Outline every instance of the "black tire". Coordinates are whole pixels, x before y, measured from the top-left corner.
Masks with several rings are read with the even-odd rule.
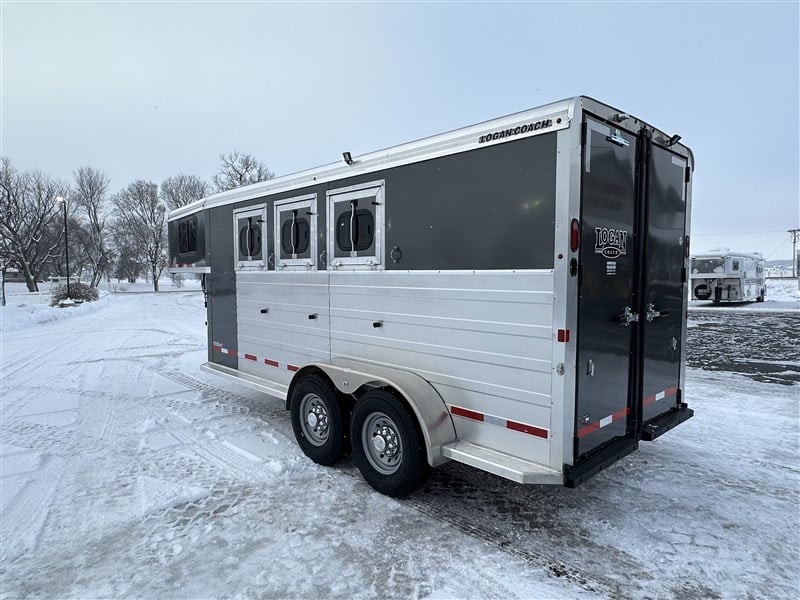
[[[351,419],[350,434],[354,459],[365,480],[377,491],[392,497],[402,497],[411,493],[424,483],[430,472],[423,438],[417,427],[414,419],[396,396],[382,389],[375,389],[367,392],[357,400]]]
[[[764,302],[765,294],[765,290],[762,289],[760,292],[758,297],[757,298],[757,302]]]
[[[307,374],[294,387],[290,401],[290,409],[292,425],[297,442],[305,454],[316,463],[323,465],[333,465],[346,454],[348,447],[347,441],[348,429],[345,415],[337,398],[336,391],[328,381],[314,374]]]

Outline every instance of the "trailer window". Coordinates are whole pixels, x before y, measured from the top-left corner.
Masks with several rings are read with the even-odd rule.
[[[266,221],[265,208],[262,204],[262,207],[239,210],[234,212],[236,263],[236,268],[248,268],[253,267],[262,268],[266,265],[265,256],[265,227]]]
[[[179,240],[179,254],[189,254],[197,252],[197,217],[192,217],[180,222],[178,226],[179,230],[178,234]]]
[[[276,201],[274,207],[275,229],[275,243],[276,269],[281,270],[308,270],[316,267],[317,252],[316,201],[316,193],[304,196]]]
[[[383,180],[334,190],[328,192],[328,252],[331,268],[336,268],[359,265],[374,268],[382,263],[384,203],[385,197]]]
[[[239,256],[240,260],[253,260],[255,257],[260,256],[262,243],[261,236],[261,229],[259,225],[253,222],[253,218],[249,217],[240,223],[239,238]]]
[[[342,212],[337,219],[336,226],[336,244],[338,250],[349,253],[367,250],[374,242],[374,216],[368,209],[358,208],[358,200],[350,200],[350,210]]]
[[[284,220],[281,225],[281,258],[291,258],[299,255],[306,254],[309,248],[310,234],[310,229],[308,220],[303,217],[299,217],[297,209],[291,212],[291,218]]]
[[[702,259],[698,258],[692,260],[692,273],[698,274],[711,273],[724,273],[725,270],[723,258],[716,258]]]

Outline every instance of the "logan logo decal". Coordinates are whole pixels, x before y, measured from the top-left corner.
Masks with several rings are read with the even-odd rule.
[[[480,136],[479,143],[483,143],[517,135],[525,134],[532,131],[536,131],[550,127],[553,125],[552,119],[548,119],[503,130],[494,132],[486,135]],[[559,117],[558,121],[560,124],[561,120]]]
[[[627,240],[628,232],[621,229],[614,229],[595,227],[596,238],[594,252],[597,254],[602,254],[605,258],[613,259],[627,254]]]

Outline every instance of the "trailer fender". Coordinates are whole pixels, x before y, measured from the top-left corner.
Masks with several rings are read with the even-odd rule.
[[[433,386],[428,381],[416,374],[408,371],[350,360],[336,360],[331,363],[314,363],[305,367],[295,375],[295,380],[310,368],[318,369],[326,374],[337,389],[342,393],[355,396],[366,387],[391,387],[399,393],[411,409],[421,429],[426,445],[428,463],[434,468],[450,460],[443,456],[441,450],[442,446],[456,440],[455,426],[444,401]]]

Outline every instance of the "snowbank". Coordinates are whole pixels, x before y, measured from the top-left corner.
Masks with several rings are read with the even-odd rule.
[[[6,283],[6,293],[7,305],[0,308],[0,334],[39,324],[71,318],[103,309],[112,299],[112,294],[135,293],[154,293],[152,283],[143,281],[133,283],[123,282],[104,282],[99,288],[100,297],[98,301],[88,302],[68,308],[50,307],[50,284],[46,282],[40,284],[40,292],[28,292],[24,283]],[[200,281],[195,279],[185,279],[180,286],[174,285],[172,279],[160,279],[160,293],[184,291],[196,291],[200,289]]]
[[[48,303],[28,303],[24,301],[9,301],[5,307],[0,307],[0,334],[28,327],[33,325],[72,318],[101,310],[108,304],[110,296],[108,292],[100,291],[100,297],[97,301],[87,302],[67,308],[50,307]]]

